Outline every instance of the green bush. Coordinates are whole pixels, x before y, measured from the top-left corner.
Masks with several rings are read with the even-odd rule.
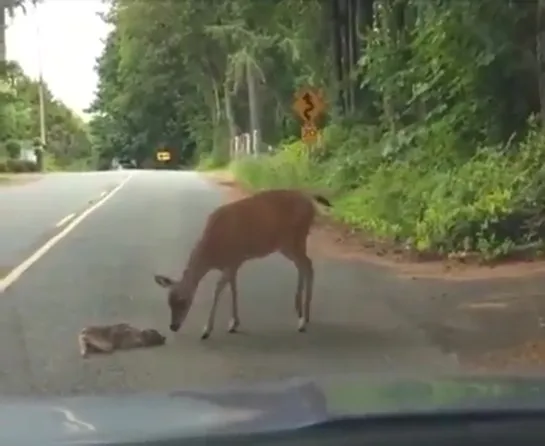
[[[206,153],[200,156],[199,160],[198,160],[196,169],[200,171],[204,171],[218,169],[223,167],[227,165],[229,161],[227,155],[222,153],[217,153],[220,151],[213,151],[210,153]]]
[[[6,160],[0,160],[0,173],[23,173],[38,172],[38,166],[34,163],[30,161],[24,160],[18,160],[8,159]]]
[[[334,215],[342,221],[380,237],[402,242],[421,252],[448,253],[462,251],[480,251],[487,259],[505,256],[518,246],[532,244],[540,245],[545,234],[542,215],[545,207],[545,136],[535,127],[531,126],[526,138],[515,146],[510,145],[476,148],[476,154],[464,161],[442,158],[440,162],[428,154],[437,152],[429,147],[411,151],[408,155],[391,158],[385,149],[392,141],[378,141],[363,129],[342,132],[334,128],[325,129],[326,150],[316,159],[303,153],[299,143],[286,146],[273,155],[243,159],[232,164],[233,173],[247,188],[260,189],[276,187],[326,187],[335,192]],[[368,147],[356,148],[356,140],[365,140]],[[436,144],[435,139],[430,137],[424,144]]]
[[[276,154],[264,154],[257,157],[244,157],[232,163],[230,167],[234,174],[246,187],[258,190],[276,187],[280,188],[299,187],[319,187],[324,184],[321,175],[321,165],[308,151],[307,147],[301,142],[284,145]]]
[[[10,158],[15,160],[16,159],[20,156],[21,150],[21,146],[19,142],[14,140],[10,140],[5,143],[5,150]]]

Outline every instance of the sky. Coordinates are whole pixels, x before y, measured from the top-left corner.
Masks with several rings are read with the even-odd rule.
[[[105,11],[106,5],[100,0],[45,0],[35,9],[30,7],[26,15],[19,10],[14,19],[8,22],[8,29],[6,34],[8,59],[17,61],[22,67],[26,74],[35,79],[39,78],[40,54],[44,80],[55,97],[61,100],[82,118],[88,117],[83,112],[93,100],[98,79],[94,69],[95,63],[103,48],[103,41],[108,31],[108,26],[97,16],[97,12]]]

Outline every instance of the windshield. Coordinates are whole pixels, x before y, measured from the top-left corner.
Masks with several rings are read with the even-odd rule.
[[[366,1],[118,0],[13,0],[0,10],[0,294],[0,396],[114,395],[120,392],[160,392],[258,383],[286,378],[341,374],[410,376],[522,374],[538,371],[545,361],[545,312],[543,246],[545,76],[543,65],[544,35],[534,30],[543,5],[537,2],[462,1],[436,2],[373,0]]]

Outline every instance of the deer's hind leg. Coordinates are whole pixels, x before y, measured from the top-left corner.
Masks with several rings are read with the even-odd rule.
[[[305,293],[305,298],[301,314],[299,321],[298,330],[303,333],[306,329],[306,325],[310,322],[310,311],[313,292],[314,270],[312,261],[305,252],[301,252],[297,258],[296,263],[299,269],[303,271],[305,283],[304,289]]]
[[[298,318],[298,331],[303,333],[306,329],[306,325],[309,321],[310,317],[310,305],[312,297],[313,283],[313,277],[314,275],[312,262],[306,252],[306,237],[291,245],[285,247],[280,251],[283,255],[294,263],[298,272],[298,277],[295,298],[295,307]],[[303,305],[303,292],[305,292],[305,301]]]
[[[89,335],[86,339],[87,345],[95,351],[99,353],[112,353],[114,349],[112,342],[95,336]]]
[[[240,324],[240,321],[238,311],[238,293],[237,280],[238,268],[235,268],[230,271],[229,276],[229,284],[231,289],[232,299],[232,317],[228,329],[228,333],[236,333],[237,330]]]

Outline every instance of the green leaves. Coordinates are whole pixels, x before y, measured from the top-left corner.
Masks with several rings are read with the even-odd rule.
[[[40,136],[39,119],[38,84],[26,76],[17,64],[11,62],[6,65],[4,76],[0,77],[0,145],[3,145],[12,157],[16,157],[16,151],[10,152],[9,147],[22,147]],[[59,168],[67,167],[77,160],[86,160],[92,157],[92,151],[88,138],[86,125],[62,103],[54,99],[45,86],[46,114],[45,118],[48,144],[47,151]]]
[[[238,0],[213,0],[206,2],[191,0],[166,0],[159,2],[136,0],[116,0],[106,18],[114,27],[96,68],[100,78],[99,92],[91,110],[101,114],[100,123],[92,124],[99,151],[105,154],[125,149],[144,158],[152,158],[158,143],[168,140],[183,162],[190,162],[195,145],[199,151],[224,150],[229,146],[228,137],[239,131],[249,131],[250,102],[259,104],[253,123],[258,122],[267,143],[274,144],[284,137],[282,130],[287,122],[294,123],[292,104],[294,90],[299,84],[317,80],[316,72],[324,72],[324,52],[313,43],[316,32],[322,29],[322,7],[319,1],[284,0],[276,2],[255,3]],[[247,85],[248,66],[256,79],[255,97],[250,101]],[[116,138],[98,135],[99,129],[105,129],[104,118],[108,115],[108,129],[123,134]],[[112,140],[125,140],[128,147],[109,147]],[[271,109],[276,113],[259,113]],[[303,14],[303,21],[296,15]]]

